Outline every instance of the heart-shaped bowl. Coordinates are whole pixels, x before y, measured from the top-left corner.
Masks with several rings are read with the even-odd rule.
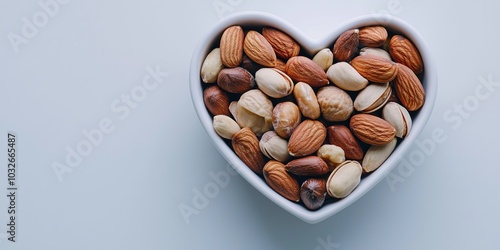
[[[388,174],[401,160],[424,127],[432,112],[437,92],[437,75],[436,68],[424,39],[413,27],[400,19],[390,16],[377,14],[362,16],[349,20],[332,30],[325,31],[326,37],[320,40],[312,40],[308,38],[301,32],[284,20],[271,14],[260,12],[241,12],[227,17],[211,28],[202,38],[193,53],[190,69],[190,88],[192,100],[199,119],[213,143],[220,153],[244,179],[265,196],[281,207],[302,220],[309,223],[317,223],[335,214],[345,208],[364,195]],[[410,39],[420,52],[425,68],[421,81],[426,93],[424,106],[414,114],[412,129],[408,136],[399,144],[388,159],[374,172],[364,177],[359,185],[350,195],[343,199],[327,203],[317,211],[310,211],[300,204],[289,201],[277,193],[268,186],[262,177],[252,172],[250,168],[245,165],[223,139],[217,135],[212,126],[212,117],[205,107],[203,99],[203,86],[208,86],[201,81],[200,70],[205,57],[214,47],[218,47],[221,35],[226,28],[233,25],[239,25],[243,27],[255,27],[270,26],[281,30],[296,40],[304,51],[311,57],[318,51],[324,48],[330,48],[341,33],[349,29],[375,25],[383,25],[389,30],[403,35]]]

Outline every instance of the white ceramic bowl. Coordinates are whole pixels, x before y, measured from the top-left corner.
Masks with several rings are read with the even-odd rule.
[[[299,218],[309,223],[317,223],[344,209],[362,196],[386,176],[400,161],[424,127],[432,111],[437,91],[437,71],[426,44],[421,36],[415,29],[405,22],[395,17],[390,17],[383,15],[369,15],[351,19],[331,30],[325,30],[325,38],[320,40],[310,40],[301,32],[284,20],[268,13],[258,12],[243,12],[229,16],[218,23],[205,34],[193,53],[190,71],[190,87],[192,99],[195,109],[202,124],[214,144],[223,157],[254,187],[264,195],[281,207]],[[342,32],[349,29],[372,25],[382,25],[408,37],[415,45],[421,54],[424,64],[425,71],[422,83],[426,92],[426,98],[424,106],[416,113],[413,119],[413,126],[409,136],[400,143],[389,158],[373,173],[363,178],[358,187],[347,197],[333,203],[326,204],[317,211],[310,211],[300,204],[294,203],[284,198],[270,188],[261,177],[252,172],[214,131],[212,127],[212,119],[203,102],[203,92],[200,74],[200,68],[205,57],[214,47],[218,47],[218,41],[224,29],[232,25],[251,26],[270,26],[280,29],[295,39],[307,53],[311,55],[323,48],[331,48],[334,41]]]

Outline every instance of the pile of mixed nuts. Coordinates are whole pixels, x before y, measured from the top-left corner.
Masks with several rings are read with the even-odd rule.
[[[201,70],[204,103],[213,117],[213,127],[217,134],[226,139],[238,157],[256,174],[262,175],[268,185],[279,194],[294,202],[302,202],[307,209],[314,210],[319,209],[327,199],[334,201],[348,196],[360,183],[362,176],[376,170],[390,155],[398,143],[410,133],[413,113],[423,106],[425,98],[424,89],[420,81],[423,70],[423,62],[415,45],[403,35],[393,34],[383,26],[362,27],[345,31],[333,43],[332,49],[326,48],[319,51],[310,59],[295,40],[285,33],[272,27],[246,30],[239,25],[227,27],[220,38],[220,43],[205,58]]]

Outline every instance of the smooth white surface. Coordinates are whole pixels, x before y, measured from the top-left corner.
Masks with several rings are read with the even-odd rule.
[[[5,138],[7,131],[16,131],[19,138],[19,201],[18,242],[14,244],[2,239],[0,249],[320,249],[328,241],[331,249],[497,249],[500,242],[498,225],[500,221],[498,150],[500,135],[498,128],[499,86],[483,87],[481,78],[500,82],[496,44],[499,3],[491,1],[472,2],[399,0],[400,9],[394,12],[394,1],[316,1],[309,3],[298,1],[189,1],[173,2],[148,0],[139,2],[123,1],[70,1],[15,54],[6,35],[10,32],[20,34],[24,17],[30,18],[41,9],[36,2],[0,1],[0,138]],[[220,20],[213,3],[228,3],[226,14],[250,10],[266,11],[282,17],[311,37],[320,39],[324,31],[350,18],[375,12],[390,11],[416,28],[426,40],[438,66],[439,87],[435,110],[418,140],[427,143],[436,131],[442,131],[446,138],[414,165],[402,164],[391,172],[400,182],[381,182],[353,205],[319,224],[309,225],[286,212],[263,196],[239,176],[231,176],[228,184],[186,223],[178,209],[179,204],[193,205],[194,190],[201,190],[214,181],[208,173],[225,171],[226,163],[214,147],[198,121],[189,96],[188,77],[191,54],[202,33]],[[102,118],[111,119],[116,127],[62,182],[58,181],[50,165],[55,161],[63,162],[67,146],[73,147],[83,139],[82,131],[96,128]],[[141,83],[148,65],[170,72],[168,77],[122,120],[109,108],[115,100]],[[6,224],[6,196],[0,197],[0,224]],[[6,162],[6,140],[0,139],[0,162]],[[6,163],[0,169],[0,187],[5,187]],[[412,147],[415,152],[423,152],[417,143]],[[460,115],[458,105],[469,107]],[[0,236],[6,231],[0,225]]]

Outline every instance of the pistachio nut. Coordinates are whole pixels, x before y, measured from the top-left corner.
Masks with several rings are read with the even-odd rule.
[[[255,74],[255,80],[259,89],[267,95],[274,98],[281,98],[286,96],[292,93],[293,89],[293,82],[291,78],[283,72],[275,68],[260,68]]]
[[[266,131],[262,136],[259,142],[259,146],[262,153],[267,157],[271,159],[276,160],[283,163],[287,161],[290,157],[288,150],[288,142],[284,139],[279,136],[275,131]]]
[[[329,195],[335,198],[343,198],[347,196],[357,187],[360,182],[362,173],[362,168],[358,161],[354,161],[348,160],[339,165],[330,175],[327,181],[327,191]]]
[[[257,136],[260,136],[267,131],[271,130],[272,126],[272,119],[269,117],[264,117],[250,111],[245,108],[241,105],[239,100],[234,107],[235,119],[238,124],[241,128],[247,127],[251,129]],[[231,110],[231,104],[230,107]]]
[[[366,113],[370,113],[375,111],[379,109],[385,105],[389,99],[392,93],[392,89],[389,85],[389,83],[377,84],[379,83],[373,83],[368,86],[359,93],[356,98],[354,102],[354,107],[357,111]]]
[[[393,126],[396,130],[396,137],[405,138],[409,133],[411,129],[412,125],[412,119],[407,109],[401,105],[395,102],[390,102],[385,105],[382,111],[382,117]]]
[[[248,91],[241,95],[237,103],[235,108],[230,105],[230,111],[234,108],[235,118],[237,123],[242,127],[248,127],[258,136],[270,130],[272,126],[272,112],[273,108],[272,103],[266,95],[257,89],[253,89]]]
[[[244,108],[250,112],[270,120],[272,116],[273,106],[271,101],[264,93],[257,89],[252,89],[242,94],[237,104]]]

